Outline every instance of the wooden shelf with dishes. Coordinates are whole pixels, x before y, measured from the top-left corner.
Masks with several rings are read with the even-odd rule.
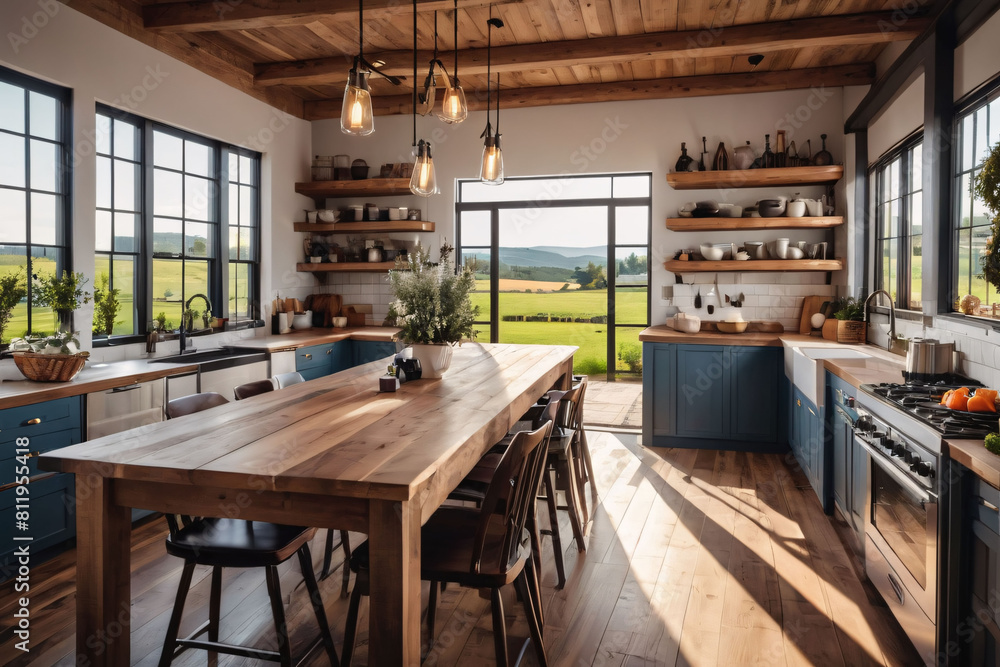
[[[841,179],[843,175],[843,165],[791,167],[719,171],[680,172],[668,173],[666,177],[667,183],[676,190],[687,190],[717,188],[748,188],[787,185],[812,185],[831,184]]]
[[[344,262],[322,263],[297,263],[296,270],[300,272],[325,273],[336,272],[376,272],[383,273],[397,268],[396,264],[393,260],[389,262]],[[407,268],[408,264],[404,263],[400,268]]]
[[[815,229],[832,228],[842,225],[844,221],[842,216],[823,216],[819,217],[742,217],[738,218],[720,217],[714,217],[696,218],[692,217],[678,218],[666,218],[666,228],[673,231],[709,231],[742,230],[789,229],[801,228],[806,229]]]
[[[401,220],[397,221],[383,221],[318,223],[294,222],[294,231],[310,233],[386,233],[409,232],[434,232],[436,228],[435,222],[425,221]]]
[[[320,181],[299,182],[294,185],[296,193],[310,197],[320,203],[327,198],[367,197],[396,196],[413,196],[409,186],[409,178],[372,178],[360,180]]]
[[[759,272],[820,271],[835,271],[843,269],[843,261],[839,259],[823,260],[814,259],[788,260],[774,259],[772,260],[748,260],[744,261],[736,260],[700,261],[669,260],[664,263],[666,270],[678,274],[702,272],[741,272],[754,271]]]

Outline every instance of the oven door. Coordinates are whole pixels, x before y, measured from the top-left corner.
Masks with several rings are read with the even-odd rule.
[[[881,451],[856,438],[868,452],[871,463],[870,510],[865,532],[888,562],[894,575],[891,586],[895,597],[903,597],[907,592],[932,621],[936,620],[938,503],[936,494],[922,487],[896,468]],[[897,590],[901,584],[905,592]]]

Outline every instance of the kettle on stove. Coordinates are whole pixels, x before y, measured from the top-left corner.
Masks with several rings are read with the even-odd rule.
[[[937,376],[954,373],[954,343],[943,343],[935,339],[912,338],[910,342],[906,360],[906,369],[903,377],[908,381],[926,381],[933,380]]]

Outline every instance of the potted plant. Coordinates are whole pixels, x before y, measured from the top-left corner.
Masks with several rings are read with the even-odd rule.
[[[33,306],[50,307],[57,313],[60,332],[68,332],[72,330],[72,312],[80,306],[90,301],[90,294],[82,289],[87,281],[83,273],[75,273],[63,270],[61,277],[55,274],[43,275],[33,274],[32,301]]]
[[[2,341],[3,334],[9,324],[13,310],[27,295],[27,288],[23,266],[13,272],[0,277],[0,341]]]
[[[846,343],[857,344],[864,343],[866,339],[866,325],[864,321],[864,307],[863,302],[853,297],[845,297],[838,301],[835,307],[834,317],[838,320],[837,333],[837,339],[839,343]]]
[[[76,334],[71,332],[61,332],[50,335],[33,336],[29,334],[23,338],[12,339],[10,346],[17,367],[26,378],[33,381],[62,382],[72,380],[82,369],[90,353],[79,351],[79,341]]]
[[[990,150],[986,158],[980,166],[972,185],[973,194],[980,199],[993,214],[990,235],[980,257],[982,272],[979,277],[983,278],[996,288],[1000,290],[1000,143],[996,143]]]
[[[396,269],[389,272],[391,286],[395,299],[390,305],[388,318],[401,328],[400,337],[412,346],[412,356],[421,361],[422,377],[439,377],[450,365],[453,345],[458,344],[465,338],[474,338],[476,332],[472,325],[480,309],[472,306],[469,295],[475,286],[475,279],[470,267],[465,267],[456,273],[450,260],[453,248],[446,243],[440,249],[440,262],[436,265],[429,262],[429,252],[418,244],[411,254],[408,271],[398,261]]]
[[[93,334],[112,335],[114,326],[118,323],[116,319],[121,307],[118,297],[120,289],[110,287],[110,280],[107,272],[102,272],[95,283],[93,296],[94,302]]]

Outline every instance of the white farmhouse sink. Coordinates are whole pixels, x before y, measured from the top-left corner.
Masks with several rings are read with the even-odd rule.
[[[824,367],[822,361],[826,359],[865,359],[871,356],[855,349],[829,346],[825,347],[803,347],[785,346],[785,367],[786,375],[797,388],[811,401],[819,408],[824,404],[825,382]]]

